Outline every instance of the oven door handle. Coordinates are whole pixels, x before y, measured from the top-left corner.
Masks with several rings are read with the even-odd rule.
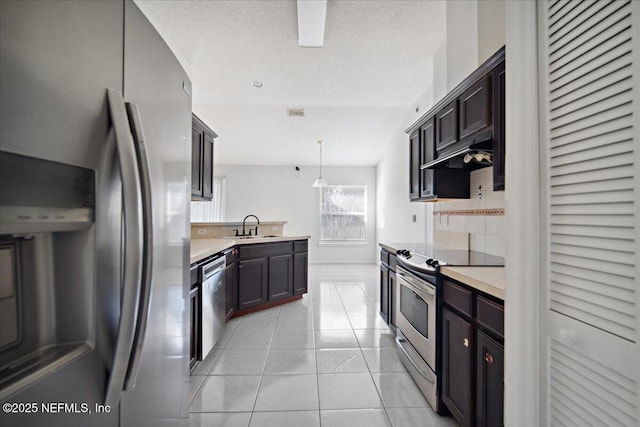
[[[401,285],[405,286],[424,299],[433,299],[435,295],[435,291],[429,286],[425,287],[425,289],[421,289],[415,286],[414,284],[410,282],[405,274],[400,272],[396,275],[400,275]]]
[[[405,348],[404,343],[410,344],[405,338],[395,337],[398,342],[398,347],[404,354],[406,358],[413,366],[416,370],[424,379],[433,384],[435,383],[435,378],[434,378],[418,366],[414,360]]]

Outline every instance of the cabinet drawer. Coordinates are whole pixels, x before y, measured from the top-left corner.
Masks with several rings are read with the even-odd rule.
[[[444,289],[443,296],[444,302],[470,317],[473,317],[472,310],[472,302],[473,296],[471,291],[463,288],[447,280],[444,280]]]
[[[293,253],[293,241],[289,242],[251,245],[241,246],[239,249],[239,259],[243,261],[245,259],[267,257]]]
[[[298,240],[300,241],[295,241],[293,242],[294,246],[294,252],[298,253],[303,252],[308,252],[308,241],[306,240]]]
[[[477,320],[480,325],[502,337],[504,337],[504,308],[498,304],[481,296],[477,296]]]
[[[383,263],[387,265],[389,264],[389,252],[385,251],[386,250],[381,250],[380,253],[380,259],[381,263]]]

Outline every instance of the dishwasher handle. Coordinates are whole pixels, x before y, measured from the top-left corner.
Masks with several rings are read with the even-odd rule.
[[[223,254],[222,256],[202,266],[202,280],[203,282],[212,276],[219,272],[224,270],[226,266],[226,258]]]

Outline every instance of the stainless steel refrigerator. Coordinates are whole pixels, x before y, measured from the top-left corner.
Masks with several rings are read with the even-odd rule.
[[[188,281],[191,105],[190,80],[167,45],[132,1],[17,1],[1,0],[0,5],[0,379],[0,426],[188,426]]]

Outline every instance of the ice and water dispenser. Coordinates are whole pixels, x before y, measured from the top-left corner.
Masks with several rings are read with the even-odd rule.
[[[95,334],[94,324],[96,268],[94,223],[96,176],[93,170],[0,151],[0,401],[90,350],[94,346]]]

